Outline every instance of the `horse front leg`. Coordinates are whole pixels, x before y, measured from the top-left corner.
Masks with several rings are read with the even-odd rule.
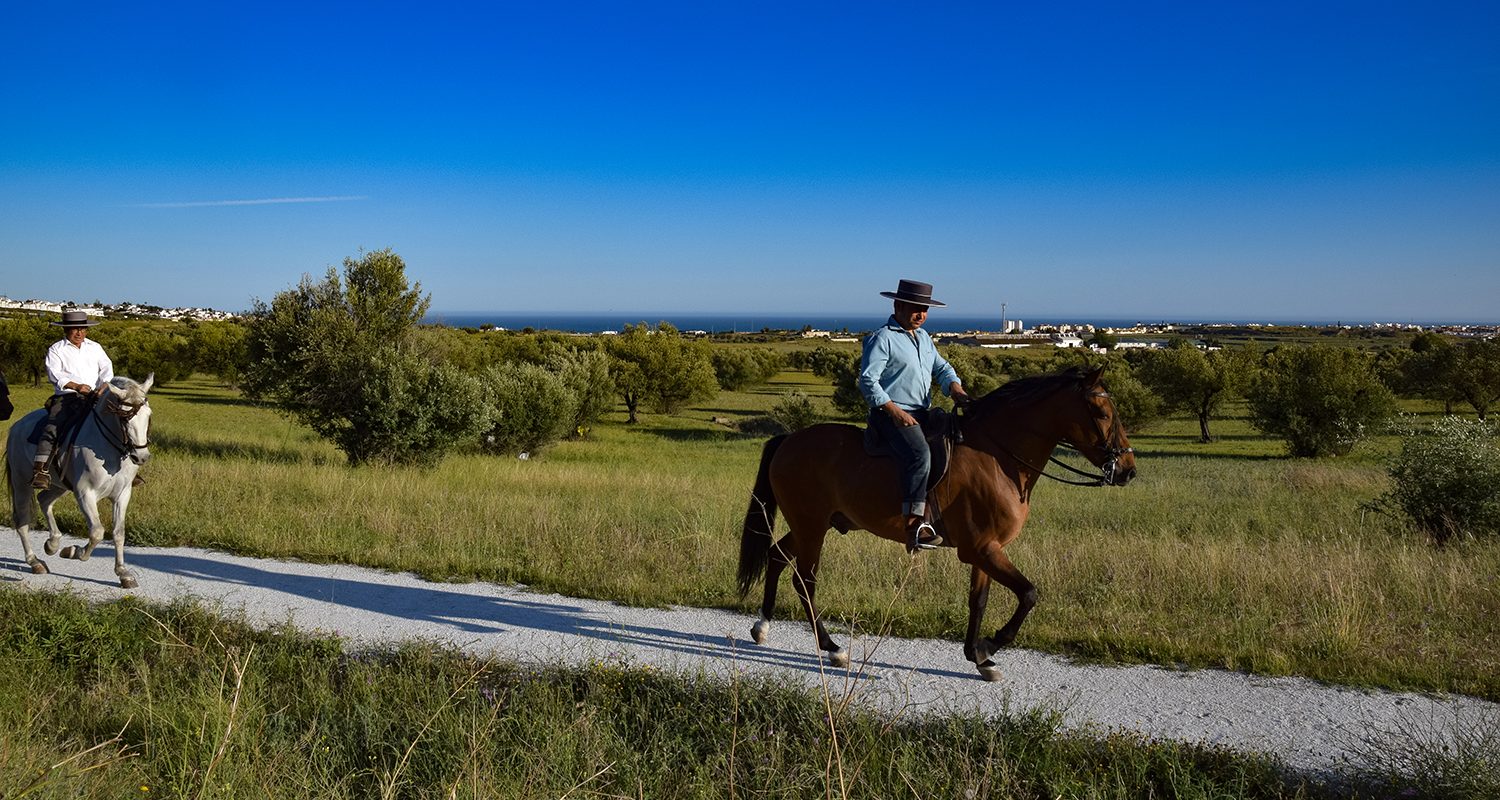
[[[764,592],[760,618],[752,627],[752,638],[756,644],[765,644],[768,639],[769,624],[774,615],[778,586],[781,575],[790,562],[789,548],[792,535],[789,533],[773,544],[764,581]]]
[[[74,546],[69,546],[61,550],[61,557],[86,561],[90,558],[94,549],[99,545],[103,538],[104,528],[98,509],[98,498],[91,493],[85,492],[75,495],[79,509],[86,522],[88,530],[88,544],[82,548]]]
[[[1020,628],[1037,601],[1038,595],[1036,588],[1013,564],[1005,554],[1001,545],[993,543],[981,549],[976,565],[992,578],[1011,590],[1017,597],[1017,608],[1004,626],[998,630],[989,644],[994,649],[1007,646],[1014,641]]]
[[[129,488],[115,502],[113,508],[113,523],[112,536],[115,558],[115,574],[119,578],[121,589],[134,589],[138,587],[138,583],[125,563],[125,513],[129,498]]]
[[[991,659],[997,647],[990,640],[980,641],[979,632],[987,605],[991,580],[988,574],[976,564],[971,569],[971,583],[968,599],[969,620],[965,638],[964,652],[966,659],[975,664],[982,678],[987,681],[998,681],[1001,677],[1001,672]]]

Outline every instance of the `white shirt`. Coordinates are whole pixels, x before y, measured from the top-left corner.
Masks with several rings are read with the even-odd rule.
[[[55,387],[55,394],[70,393],[74,390],[62,388],[69,383],[77,383],[98,388],[109,382],[114,376],[111,360],[99,344],[90,339],[85,339],[81,346],[74,346],[65,338],[51,345],[46,353],[45,364],[49,379]]]

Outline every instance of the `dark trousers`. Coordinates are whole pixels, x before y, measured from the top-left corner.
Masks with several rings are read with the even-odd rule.
[[[907,411],[920,424],[907,427],[899,426],[882,408],[871,408],[868,424],[877,431],[883,443],[890,448],[900,467],[902,497],[903,501],[902,510],[904,514],[924,515],[926,510],[926,485],[930,467],[931,455],[923,430],[928,418],[928,410]]]
[[[50,456],[55,446],[58,428],[81,413],[86,413],[90,405],[89,399],[76,393],[70,392],[59,395],[55,395],[47,400],[46,405],[48,416],[34,458],[34,462],[45,463]]]

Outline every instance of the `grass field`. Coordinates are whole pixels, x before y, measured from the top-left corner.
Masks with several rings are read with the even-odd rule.
[[[1124,489],[1089,489],[1046,484],[1035,493],[1032,520],[1009,554],[1040,589],[1041,601],[1017,644],[1099,660],[1221,667],[1373,687],[1454,691],[1500,700],[1500,544],[1478,542],[1437,550],[1391,521],[1359,509],[1386,486],[1381,457],[1398,447],[1394,439],[1377,440],[1346,459],[1320,461],[1288,459],[1233,411],[1213,424],[1220,441],[1198,445],[1195,420],[1170,420],[1134,437],[1141,477]],[[754,417],[792,387],[826,397],[828,388],[808,373],[789,372],[754,392],[730,393],[676,416],[645,415],[634,427],[615,414],[583,441],[565,442],[527,461],[472,454],[452,456],[435,469],[348,469],[339,453],[294,424],[205,380],[183,381],[153,391],[155,461],[129,512],[131,543],[214,547],[247,554],[349,562],[449,579],[511,581],[557,592],[650,605],[675,604],[747,608],[732,590],[739,530],[762,441],[711,421]],[[953,661],[960,664],[968,569],[943,551],[912,561],[896,546],[857,533],[828,540],[818,596],[825,616],[847,627],[953,638]],[[989,628],[1010,614],[1011,597],[992,595]],[[40,390],[15,389],[19,409],[40,404]],[[790,591],[782,591],[783,616],[802,625]],[[68,507],[63,525],[77,533],[82,520]]]
[[[91,608],[76,598],[0,589],[0,783],[0,797],[57,798],[914,798],[1291,798],[1339,796],[1337,791],[1284,777],[1269,760],[1127,737],[1062,735],[1046,712],[999,718],[896,719],[876,716],[766,681],[672,677],[602,664],[571,670],[542,670],[478,661],[417,643],[389,652],[345,652],[340,642],[284,629],[257,631],[188,604],[162,608],[125,601]]]

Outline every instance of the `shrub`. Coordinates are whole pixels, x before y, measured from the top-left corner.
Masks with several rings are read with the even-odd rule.
[[[347,417],[327,418],[316,428],[344,452],[353,466],[372,463],[426,465],[436,464],[447,451],[460,444],[471,442],[491,419],[479,381],[447,365],[433,365],[416,354],[396,348],[388,348],[370,363],[344,404]]]
[[[473,438],[490,420],[476,380],[449,366],[439,366],[416,352],[410,333],[430,305],[417,284],[408,286],[402,259],[388,249],[345,260],[343,278],[332,268],[320,283],[305,275],[297,287],[277,294],[269,305],[257,301],[249,319],[245,344],[247,355],[243,384],[248,396],[271,399],[281,410],[336,444],[353,465],[371,462],[431,464],[438,460],[446,449]]]
[[[546,367],[559,377],[573,397],[574,411],[567,435],[582,438],[603,415],[614,407],[616,387],[611,371],[611,357],[601,350],[583,350],[555,345],[549,349],[546,360]]]
[[[810,398],[800,391],[789,391],[767,413],[785,432],[791,433],[811,425],[817,421],[817,414]]]
[[[143,380],[145,375],[155,373],[157,384],[165,384],[190,376],[196,365],[188,339],[176,331],[187,329],[175,324],[166,325],[135,322],[107,322],[90,334],[109,354],[115,373]]]
[[[764,348],[749,349],[719,346],[713,349],[711,357],[716,379],[720,388],[727,391],[739,391],[766,383],[780,371],[786,362],[777,352]]]
[[[1247,392],[1252,424],[1262,431],[1284,438],[1291,456],[1313,456],[1344,455],[1394,414],[1395,402],[1389,390],[1377,379],[1370,356],[1357,351],[1338,347],[1282,347],[1267,354],[1264,368]]]
[[[832,404],[839,414],[851,419],[865,419],[869,412],[869,404],[857,387],[860,365],[860,354],[836,351],[830,348],[818,347],[810,358],[811,368],[815,375],[829,379],[833,386]]]
[[[491,425],[481,438],[482,446],[488,450],[503,454],[534,453],[572,433],[578,403],[562,377],[538,365],[521,362],[507,362],[492,367],[485,372],[483,381],[491,413]]]
[[[1439,419],[1425,435],[1409,424],[1399,453],[1387,468],[1394,486],[1372,504],[1373,508],[1405,518],[1440,544],[1455,537],[1500,535],[1500,494],[1495,490],[1500,484],[1500,445],[1492,428],[1486,423],[1449,416]]]

